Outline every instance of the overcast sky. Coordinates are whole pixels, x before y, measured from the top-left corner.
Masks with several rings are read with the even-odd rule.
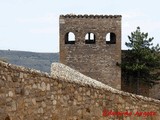
[[[154,43],[160,43],[160,1],[158,0],[99,0],[40,0],[0,0],[0,49],[3,50],[9,50],[7,49],[14,50],[28,51],[39,52],[59,52],[59,14],[68,14],[72,13],[77,14],[91,14],[118,15],[122,15],[122,49],[126,48],[124,44],[128,40],[127,36],[133,31],[135,31],[137,26],[141,26],[141,31],[148,32],[150,37],[154,37]]]

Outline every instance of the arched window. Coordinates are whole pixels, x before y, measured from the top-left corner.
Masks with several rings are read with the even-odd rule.
[[[95,44],[95,34],[91,33],[87,33],[85,36],[85,43],[88,44]]]
[[[111,33],[113,32],[109,33],[106,35],[106,44],[116,44],[116,37],[115,33]]]
[[[75,44],[75,36],[73,32],[68,32],[65,36],[65,44]]]

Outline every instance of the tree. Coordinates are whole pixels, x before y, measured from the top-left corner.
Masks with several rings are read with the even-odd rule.
[[[148,33],[141,32],[140,27],[137,27],[136,31],[133,32],[132,31],[130,36],[128,36],[129,42],[126,42],[125,45],[129,48],[125,53],[124,60],[122,60],[122,66],[121,64],[122,70],[122,75],[125,76],[124,79],[134,79],[136,84],[137,84],[137,89],[136,93],[139,94],[139,82],[142,81],[151,86],[155,83],[156,80],[158,80],[158,72],[157,74],[156,70],[160,69],[160,47],[158,43],[155,47],[152,42],[154,38],[148,38]]]

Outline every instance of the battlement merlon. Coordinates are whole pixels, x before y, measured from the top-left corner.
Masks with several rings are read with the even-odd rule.
[[[120,18],[123,16],[119,15],[86,15],[88,14],[82,15],[68,14],[64,15],[60,15],[60,18],[103,18],[101,19],[106,18]]]

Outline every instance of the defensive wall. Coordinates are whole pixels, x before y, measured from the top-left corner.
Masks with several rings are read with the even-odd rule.
[[[117,90],[91,78],[87,77],[80,73],[74,70],[69,67],[59,63],[52,64],[52,71],[51,75],[34,70],[22,67],[17,66],[2,62],[0,62],[0,120],[160,120],[160,101],[154,99],[136,95]]]

